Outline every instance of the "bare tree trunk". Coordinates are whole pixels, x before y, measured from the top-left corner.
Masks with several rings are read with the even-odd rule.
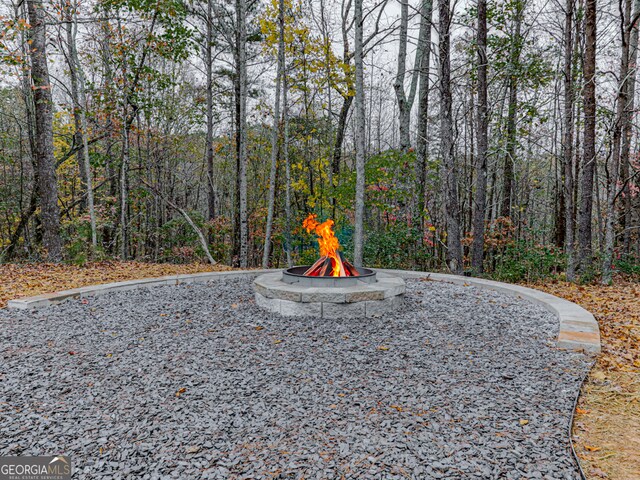
[[[630,166],[629,161],[633,131],[633,116],[635,101],[635,88],[637,71],[638,43],[638,27],[640,11],[640,0],[635,0],[634,3],[632,19],[636,21],[630,26],[631,30],[630,37],[628,71],[626,84],[627,90],[627,105],[624,112],[623,129],[621,153],[621,168],[620,177],[623,184],[622,197],[623,207],[622,223],[623,233],[623,252],[628,255],[631,249],[632,207],[632,201],[629,183]]]
[[[246,268],[248,264],[248,239],[247,194],[247,155],[246,144],[247,140],[246,121],[247,88],[246,15],[246,0],[236,0],[236,99],[236,133],[237,179],[239,222],[239,262],[241,268]]]
[[[283,156],[285,164],[285,179],[286,183],[285,188],[285,243],[287,263],[288,267],[293,267],[292,255],[291,234],[291,169],[289,155],[289,130],[288,107],[288,83],[286,67],[283,73],[283,121],[284,127],[283,150]]]
[[[566,0],[564,43],[564,122],[562,146],[564,177],[565,235],[565,249],[567,257],[567,266],[566,277],[568,281],[574,281],[575,277],[574,237],[575,219],[574,199],[573,194],[574,187],[573,168],[573,113],[574,103],[573,80],[573,14],[575,0]]]
[[[336,137],[334,145],[332,163],[332,174],[335,178],[340,172],[340,164],[342,156],[342,148],[344,140],[347,123],[347,120],[350,108],[353,101],[353,95],[348,95],[344,97],[340,112],[336,129]]]
[[[213,133],[213,62],[212,55],[213,33],[213,24],[214,20],[213,11],[213,0],[207,0],[206,33],[205,58],[206,80],[206,100],[207,104],[206,117],[207,121],[206,142],[207,192],[208,220],[213,221],[216,215],[215,208],[214,160]]]
[[[520,61],[521,43],[521,27],[523,15],[524,4],[524,0],[518,0],[516,4],[514,40],[512,41],[510,57],[510,66],[511,70],[509,80],[509,93],[507,127],[507,141],[503,173],[503,198],[500,215],[504,217],[510,217],[513,198],[513,189],[515,160],[517,144],[517,140],[516,136],[517,132],[518,90],[518,65]]]
[[[354,263],[356,267],[361,267],[363,263],[364,231],[365,185],[365,108],[364,85],[363,44],[363,23],[362,0],[354,0],[355,42],[355,76],[356,128],[356,177],[355,210],[354,255]]]
[[[431,41],[431,25],[433,5],[432,0],[422,0],[422,6],[420,11],[421,19],[419,39],[419,47],[421,47],[421,54],[419,66],[418,116],[418,126],[416,142],[416,156],[417,206],[417,210],[421,223],[422,237],[424,237],[426,225],[425,221],[426,205],[426,197],[428,133],[429,84]]]
[[[78,162],[80,169],[83,173],[83,180],[86,190],[87,208],[89,212],[90,220],[92,248],[97,249],[97,232],[91,167],[88,148],[86,113],[87,109],[86,92],[86,84],[82,67],[79,60],[76,43],[77,33],[77,24],[74,20],[76,6],[68,5],[66,29],[68,52],[69,56],[68,61],[70,73],[72,98],[74,106],[75,135],[77,140],[82,146],[82,162]]]
[[[602,272],[602,283],[606,285],[611,284],[612,276],[613,257],[615,242],[615,224],[616,214],[615,203],[618,196],[618,188],[620,165],[620,152],[622,136],[622,129],[627,107],[629,56],[631,0],[619,0],[624,3],[621,13],[621,54],[618,93],[616,104],[616,114],[613,135],[613,144],[608,171],[607,188],[607,197],[605,223],[605,239]]]
[[[271,240],[275,203],[278,145],[280,114],[280,93],[282,78],[284,71],[285,55],[284,42],[285,30],[284,11],[285,7],[284,0],[279,0],[279,8],[278,17],[279,31],[278,54],[275,93],[274,118],[273,122],[271,144],[271,161],[269,183],[269,191],[268,208],[262,265],[264,269],[268,268],[271,245]]]
[[[477,147],[476,172],[476,186],[473,213],[472,270],[477,273],[483,273],[484,249],[484,235],[486,210],[488,138],[488,122],[487,75],[488,60],[486,51],[487,45],[487,7],[486,0],[478,0],[477,52],[478,56],[478,80]]]
[[[123,129],[123,135],[122,158],[120,174],[120,227],[121,235],[120,256],[123,261],[128,259],[128,200],[128,179],[130,155],[130,125],[128,121],[128,110],[125,103],[123,116],[124,120]]]
[[[406,72],[406,66],[409,0],[400,0],[401,6],[401,12],[399,38],[399,45],[397,65],[397,71],[394,84],[394,88],[397,100],[399,113],[399,129],[400,151],[407,152],[410,147],[410,123],[411,111],[415,97],[418,75],[420,68],[419,62],[421,61],[422,55],[423,41],[419,39],[414,66],[414,70],[411,77],[411,85],[408,97],[405,91],[404,83]],[[420,35],[424,36],[423,29],[424,22],[421,22],[421,30]]]
[[[54,154],[53,137],[53,120],[51,87],[47,63],[45,21],[45,11],[42,3],[36,0],[27,0],[27,4],[30,29],[30,43],[31,72],[33,83],[35,111],[35,154],[38,170],[40,214],[43,231],[43,246],[46,251],[45,256],[49,261],[57,262],[62,259],[62,243],[60,235],[60,212],[58,204],[58,193]]]
[[[580,272],[584,272],[590,265],[592,260],[592,222],[594,175],[596,160],[595,140],[596,120],[596,97],[595,93],[596,69],[596,24],[597,0],[585,0],[585,51],[583,65],[584,86],[583,90],[584,104],[584,120],[583,151],[580,202],[578,216],[578,238],[579,248],[577,260],[577,267]]]
[[[450,76],[450,25],[451,21],[450,0],[438,0],[439,10],[439,53],[441,102],[440,109],[440,127],[441,149],[443,161],[442,173],[445,179],[445,187],[447,231],[447,262],[451,271],[456,274],[462,273],[463,269],[462,251],[460,233],[460,213],[458,197],[458,185],[455,164],[453,136],[452,103]]]

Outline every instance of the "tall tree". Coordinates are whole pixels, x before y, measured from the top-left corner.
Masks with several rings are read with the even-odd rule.
[[[235,63],[235,106],[236,136],[237,198],[238,224],[238,244],[237,249],[240,267],[244,268],[248,267],[248,216],[247,193],[247,114],[246,110],[247,104],[247,52],[246,48],[247,34],[246,18],[247,8],[246,0],[236,0],[235,4],[236,10],[236,22]]]
[[[613,256],[615,243],[616,200],[618,196],[618,185],[619,181],[621,146],[623,127],[626,115],[625,114],[628,104],[627,96],[629,92],[628,79],[631,24],[631,0],[620,0],[623,5],[620,10],[621,17],[620,21],[621,43],[620,65],[615,119],[613,129],[612,152],[608,163],[607,174],[608,172],[605,224],[605,239],[602,272],[602,282],[607,285],[611,283],[612,277]]]
[[[355,44],[354,58],[355,66],[355,77],[356,129],[355,135],[356,147],[356,178],[355,203],[354,259],[354,263],[358,267],[362,266],[363,262],[364,235],[365,171],[365,108],[364,85],[363,44],[363,0],[354,0]]]
[[[411,84],[408,96],[405,90],[406,60],[407,52],[408,32],[409,10],[409,0],[400,0],[401,6],[401,12],[399,32],[399,41],[397,65],[397,71],[393,87],[395,91],[398,105],[399,115],[399,123],[400,151],[407,152],[410,147],[410,124],[411,112],[415,97],[422,53],[424,46],[424,41],[419,38],[418,47],[416,50],[416,59],[413,72],[411,76]],[[424,23],[421,21],[421,34],[423,34],[423,27]]]
[[[46,48],[46,15],[42,1],[36,0],[27,0],[31,47],[30,51],[31,71],[35,109],[35,154],[38,172],[38,195],[41,211],[40,215],[43,233],[43,245],[45,249],[45,257],[50,261],[57,262],[62,259],[62,243],[60,235],[60,212],[58,204],[58,190],[55,166],[53,139],[53,106]]]
[[[488,139],[488,100],[487,71],[488,67],[487,46],[487,5],[486,0],[478,0],[477,55],[478,61],[477,96],[478,100],[477,119],[477,147],[476,170],[476,186],[473,213],[472,267],[474,272],[482,273],[484,260],[484,236],[486,209]]]
[[[418,116],[416,142],[416,158],[417,204],[417,210],[421,221],[423,234],[425,229],[426,193],[428,144],[429,108],[429,86],[432,20],[433,0],[422,0],[420,15],[420,28],[418,49],[420,53],[419,60]]]
[[[597,0],[585,0],[585,47],[583,63],[583,70],[584,84],[583,88],[584,122],[582,171],[579,208],[578,215],[578,239],[579,249],[577,259],[577,267],[581,273],[587,270],[591,264],[592,258],[592,221],[594,178],[596,162],[596,76],[596,28]]]
[[[96,217],[94,203],[93,181],[89,154],[86,112],[87,112],[86,85],[83,69],[79,60],[76,42],[77,36],[77,4],[69,4],[65,6],[67,42],[67,62],[69,66],[73,107],[73,114],[75,126],[74,143],[81,147],[82,160],[78,162],[79,168],[83,175],[84,185],[86,192],[86,205],[89,212],[91,231],[91,243],[94,250],[97,246],[97,234]]]
[[[508,102],[506,144],[506,149],[504,158],[503,177],[503,196],[501,210],[501,216],[510,218],[512,205],[514,174],[517,144],[517,120],[518,106],[519,66],[523,40],[521,33],[525,0],[514,0],[514,31],[511,39],[508,82],[509,96]]]
[[[623,237],[623,253],[630,254],[632,226],[632,197],[630,187],[630,155],[632,138],[634,129],[633,118],[633,114],[635,102],[635,88],[637,72],[638,43],[640,16],[640,0],[635,0],[634,3],[632,19],[627,28],[631,29],[629,44],[629,53],[628,72],[625,83],[627,92],[627,104],[624,112],[622,140],[620,164],[621,169],[620,174],[623,185],[622,190],[623,213],[622,217]]]
[[[450,270],[455,274],[463,273],[463,264],[460,231],[460,213],[458,197],[458,185],[455,161],[453,134],[452,105],[450,57],[450,31],[451,21],[450,0],[438,0],[439,10],[439,82],[441,98],[440,103],[440,133],[442,164],[442,173],[444,180],[444,193],[446,200],[445,204],[447,231],[447,262]]]
[[[205,145],[205,153],[207,169],[207,219],[212,222],[215,218],[216,198],[214,178],[215,174],[214,169],[214,105],[213,78],[214,60],[213,56],[214,32],[214,17],[213,0],[207,0],[207,11],[204,19],[206,32],[204,49],[205,59],[206,83],[206,119],[207,125]]]
[[[269,180],[269,191],[268,208],[264,248],[262,263],[263,268],[268,268],[271,245],[271,239],[275,204],[278,149],[278,145],[280,117],[280,94],[282,79],[284,74],[285,56],[285,20],[284,16],[285,6],[284,0],[279,0],[278,13],[277,19],[279,30],[275,95],[274,116],[271,137],[271,162]]]
[[[568,281],[573,281],[575,274],[574,251],[575,211],[574,205],[573,150],[573,131],[574,127],[573,116],[574,102],[573,79],[573,17],[575,0],[567,0],[565,8],[564,49],[564,66],[563,70],[564,82],[564,106],[562,140],[564,199],[565,210],[564,214],[565,224],[565,249],[567,257],[567,265],[566,276]]]

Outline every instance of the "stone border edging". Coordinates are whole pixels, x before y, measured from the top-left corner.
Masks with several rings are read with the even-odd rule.
[[[205,283],[209,281],[257,276],[263,273],[281,271],[278,269],[269,269],[265,270],[249,270],[213,272],[204,272],[196,274],[183,274],[168,276],[148,278],[94,285],[11,300],[7,304],[8,309],[37,309],[60,303],[68,299],[77,298],[84,298],[103,295],[107,293],[124,291],[142,287],[150,287],[168,285],[176,285],[194,283]]]
[[[488,289],[512,296],[524,298],[543,307],[556,315],[560,323],[557,344],[557,348],[581,349],[591,353],[600,353],[601,349],[598,323],[590,312],[576,304],[552,295],[530,288],[477,278],[436,273],[386,269],[376,269],[405,279],[426,278],[431,280]],[[83,298],[101,295],[107,293],[130,290],[135,288],[194,283],[205,283],[209,281],[237,278],[255,277],[264,273],[280,271],[280,269],[262,269],[218,272],[208,272],[141,279],[95,285],[12,300],[6,305],[11,309],[34,309],[43,308],[73,298]]]
[[[523,298],[543,307],[557,316],[559,323],[559,332],[557,340],[557,347],[567,349],[580,349],[590,353],[601,353],[599,326],[594,316],[584,308],[572,302],[541,291],[526,287],[478,278],[436,273],[407,271],[405,270],[377,269],[380,271],[394,274],[406,279],[411,278],[429,278],[430,280],[477,287],[496,291],[511,296]]]

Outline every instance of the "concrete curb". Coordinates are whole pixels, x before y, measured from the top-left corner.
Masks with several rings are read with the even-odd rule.
[[[557,316],[560,324],[557,342],[558,348],[584,350],[591,353],[600,353],[601,349],[598,323],[590,312],[573,303],[555,296],[530,288],[482,279],[437,273],[384,269],[375,269],[407,279],[425,278],[430,280],[488,289],[528,300],[541,306]],[[8,309],[40,309],[73,298],[83,298],[102,295],[108,293],[155,286],[187,284],[238,278],[251,278],[266,273],[279,271],[277,268],[266,270],[251,270],[216,272],[206,272],[197,274],[181,275],[142,279],[96,285],[17,299],[9,300]]]
[[[99,296],[107,293],[123,291],[140,288],[169,285],[176,285],[194,283],[205,283],[211,281],[239,278],[248,278],[255,277],[263,273],[281,271],[275,268],[268,270],[250,270],[238,271],[206,272],[195,274],[186,274],[133,280],[95,285],[16,299],[8,301],[7,308],[12,309],[37,309],[60,303],[68,299],[73,299]]]
[[[525,299],[541,306],[557,316],[559,323],[559,332],[557,340],[557,348],[577,350],[583,350],[590,353],[601,353],[599,326],[594,316],[588,311],[575,303],[535,289],[478,278],[436,273],[407,271],[403,270],[377,269],[380,271],[394,274],[406,279],[413,278],[427,278],[432,281],[444,282],[493,290],[508,295]]]

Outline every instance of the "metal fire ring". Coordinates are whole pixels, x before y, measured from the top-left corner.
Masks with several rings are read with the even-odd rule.
[[[304,274],[310,266],[298,266],[284,270],[282,276],[282,281],[289,284],[297,284],[302,286],[319,287],[330,287],[353,286],[357,285],[361,282],[371,284],[377,282],[375,270],[359,267],[355,267],[360,275],[356,276],[337,277],[331,276],[305,276]]]

